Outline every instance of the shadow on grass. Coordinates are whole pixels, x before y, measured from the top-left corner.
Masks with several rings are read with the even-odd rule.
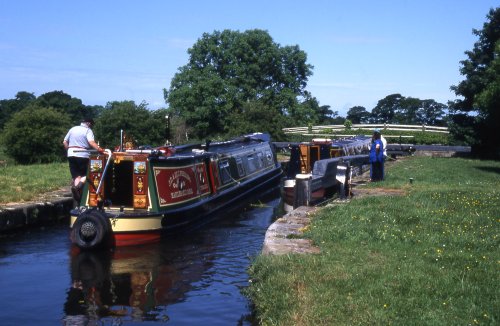
[[[500,174],[500,167],[484,166],[476,166],[475,168],[483,171],[488,172],[499,174]]]

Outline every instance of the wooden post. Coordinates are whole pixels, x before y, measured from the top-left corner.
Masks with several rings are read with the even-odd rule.
[[[297,174],[295,180],[296,182],[294,190],[294,202],[293,207],[294,209],[301,206],[309,206],[311,198],[311,175],[307,174]]]

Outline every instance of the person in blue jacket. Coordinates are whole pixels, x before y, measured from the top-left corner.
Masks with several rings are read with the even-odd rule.
[[[371,147],[369,156],[370,168],[370,175],[371,181],[380,181],[384,179],[384,148],[383,143],[381,139],[381,134],[379,129],[375,129],[373,133]]]

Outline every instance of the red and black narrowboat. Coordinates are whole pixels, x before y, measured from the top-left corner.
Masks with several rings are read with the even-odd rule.
[[[254,193],[278,187],[282,172],[281,168],[276,158],[275,151],[268,134],[255,133],[227,141],[202,144],[148,149],[126,149],[113,152],[106,150],[106,154],[93,153],[90,158],[86,185],[84,186],[79,206],[71,212],[71,231],[70,236],[72,243],[83,249],[90,249],[108,246],[122,246],[143,244],[158,241],[164,233],[201,225],[209,221],[214,214]]]

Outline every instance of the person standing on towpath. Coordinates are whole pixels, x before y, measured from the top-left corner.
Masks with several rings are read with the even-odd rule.
[[[381,139],[381,134],[379,129],[375,129],[373,133],[371,147],[369,156],[370,168],[370,175],[371,181],[380,181],[384,179],[384,163],[385,159],[384,154],[384,145]]]

